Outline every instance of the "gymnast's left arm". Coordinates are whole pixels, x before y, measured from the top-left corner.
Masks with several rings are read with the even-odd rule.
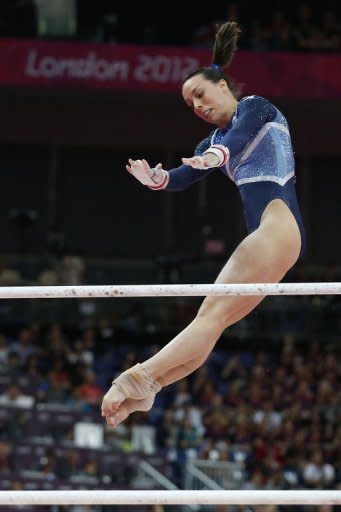
[[[150,167],[149,163],[145,159],[137,160],[129,159],[125,169],[138,180],[142,184],[152,190],[161,190],[165,189],[171,191],[179,191],[184,190],[190,186],[193,183],[203,178],[207,173],[207,171],[199,173],[189,165],[182,165],[169,171],[163,169],[161,162],[154,167]]]
[[[139,160],[129,159],[125,169],[138,180],[138,181],[152,190],[182,191],[188,188],[194,183],[202,179],[213,170],[214,166],[202,168],[202,172],[198,172],[194,166],[185,163],[175,168],[169,170],[165,170],[160,162],[155,167],[151,167],[145,159]],[[195,157],[200,157],[210,145],[211,136],[208,136],[196,145],[194,152]]]

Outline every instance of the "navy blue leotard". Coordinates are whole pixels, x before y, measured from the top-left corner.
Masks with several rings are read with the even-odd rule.
[[[287,205],[295,217],[300,231],[302,244],[301,253],[305,250],[305,231],[297,199],[295,187],[295,167],[293,151],[287,122],[284,116],[274,105],[264,98],[259,96],[246,96],[239,101],[235,112],[225,129],[216,129],[205,139],[199,143],[195,151],[195,155],[200,155],[213,144],[221,144],[227,147],[230,153],[229,163],[219,169],[236,184],[241,195],[247,228],[249,233],[258,228],[265,206],[275,199],[282,199]],[[165,190],[173,191],[186,189],[193,183],[207,175],[215,169],[198,170],[186,165],[182,165],[169,171],[169,181]]]

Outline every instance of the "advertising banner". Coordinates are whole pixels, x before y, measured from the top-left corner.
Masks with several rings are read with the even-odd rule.
[[[96,89],[111,90],[116,89],[157,91],[170,93],[179,91],[183,79],[191,72],[199,67],[210,64],[211,51],[192,48],[99,44],[34,40],[0,40],[0,86],[69,88],[76,89]],[[255,52],[239,50],[228,73],[233,80],[244,85],[244,92],[272,97],[313,97],[326,98],[341,97],[341,56],[334,54],[314,54],[279,52]]]

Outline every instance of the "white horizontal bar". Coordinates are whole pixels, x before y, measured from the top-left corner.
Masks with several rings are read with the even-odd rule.
[[[317,505],[328,504],[332,505],[341,504],[341,491],[295,490],[272,491],[268,490],[244,491],[234,490],[230,491],[212,490],[172,490],[114,491],[106,490],[40,491],[0,491],[0,505],[79,505],[83,504],[92,505],[188,505],[196,504],[201,505],[270,505],[274,504],[281,505]]]
[[[112,285],[63,286],[24,286],[0,287],[0,299],[11,299],[34,298],[38,299],[57,298],[113,298],[136,297],[161,297],[184,296],[221,296],[230,295],[234,296],[249,295],[257,296],[270,295],[341,295],[341,282],[327,282],[325,283],[281,283],[227,284],[188,284],[138,285],[124,285],[120,286]]]

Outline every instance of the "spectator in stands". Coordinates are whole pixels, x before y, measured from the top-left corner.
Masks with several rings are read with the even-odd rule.
[[[7,370],[8,366],[8,357],[10,349],[6,335],[0,334],[0,373]]]
[[[214,19],[207,20],[207,17],[200,25],[195,27],[192,36],[192,44],[194,47],[211,48],[214,43],[217,27],[221,25],[225,20],[237,22],[240,26],[240,11],[239,6],[237,2],[228,2],[224,16],[214,16]],[[244,33],[244,29],[242,32]],[[240,46],[240,39],[239,44]]]
[[[39,459],[37,464],[34,469],[39,472],[45,475],[46,480],[52,480],[56,478],[57,462],[56,456],[53,449],[49,448],[45,452]]]
[[[71,250],[64,254],[56,266],[56,270],[59,284],[64,285],[79,285],[83,284],[83,281],[85,269],[85,264],[82,257],[75,252]]]
[[[3,394],[0,395],[0,405],[4,406],[8,406],[20,408],[24,408],[24,409],[33,407],[34,401],[34,397],[29,395],[25,395],[17,385],[14,383],[8,386]]]
[[[271,400],[265,400],[262,407],[255,411],[253,418],[253,421],[257,424],[261,424],[264,426],[265,430],[270,432],[274,430],[281,424],[282,418],[280,413],[274,410]]]
[[[187,418],[191,426],[193,426],[200,435],[204,434],[204,429],[202,419],[202,408],[201,408],[190,401],[188,401],[179,406],[175,405],[176,409],[174,415],[174,417],[177,423],[181,423]]]
[[[292,28],[289,23],[287,18],[283,12],[277,10],[273,15],[269,37],[269,48],[276,50],[291,50],[294,45]]]
[[[11,348],[11,352],[17,353],[20,360],[22,364],[25,363],[29,356],[33,355],[37,350],[36,346],[34,344],[34,340],[31,331],[29,327],[25,327],[20,330],[17,339],[12,343]]]
[[[8,365],[7,368],[9,373],[14,374],[18,373],[21,371],[22,367],[21,360],[17,352],[12,352],[11,350],[8,354],[8,358],[7,361]]]
[[[322,25],[322,30],[325,37],[325,42],[324,49],[332,51],[341,51],[341,24],[336,15],[332,10],[328,10],[323,14]]]
[[[243,363],[240,359],[240,354],[233,354],[223,368],[221,376],[224,380],[228,381],[238,379],[244,379],[246,375],[246,369]]]
[[[296,48],[301,50],[305,50],[309,49],[310,45],[310,40],[311,36],[314,31],[315,27],[312,8],[309,2],[301,1],[298,6],[296,17],[294,36],[295,40]]]
[[[0,441],[0,474],[2,478],[8,477],[11,473],[13,470],[14,466],[13,461],[13,457],[11,453],[11,449],[9,444],[3,441]]]
[[[191,73],[183,83],[182,91],[183,99],[199,118],[217,127],[214,131],[198,145],[192,157],[182,159],[183,164],[169,172],[163,169],[160,163],[152,170],[146,160],[128,160],[127,171],[143,184],[153,190],[182,191],[217,168],[235,182],[241,195],[249,234],[236,249],[216,279],[216,283],[279,282],[296,262],[304,248],[304,228],[295,192],[294,157],[287,122],[282,113],[266,99],[258,96],[249,96],[237,101],[237,93],[223,70],[232,62],[240,30],[235,22],[225,22],[217,32],[212,57],[212,64]],[[179,380],[192,373],[204,363],[224,330],[249,314],[263,299],[258,296],[230,296],[226,297],[206,297],[194,320],[178,336],[142,365],[136,365],[119,376],[103,399],[102,412],[110,426],[116,426],[134,410],[148,410],[152,407],[156,394],[161,388]]]
[[[175,448],[177,444],[179,427],[178,423],[175,418],[175,413],[173,409],[167,409],[162,416],[162,421],[157,430],[157,443],[162,452],[166,453],[166,454]]]
[[[100,403],[102,397],[103,391],[101,387],[96,384],[96,377],[94,372],[90,368],[86,368],[83,373],[83,382],[79,388],[79,397],[91,406],[98,407]]]
[[[178,445],[180,450],[185,458],[193,456],[199,451],[202,439],[200,431],[193,425],[189,416],[185,416],[180,424],[179,428],[179,432]]]
[[[118,32],[118,16],[116,12],[111,8],[103,14],[99,23],[97,27],[96,34],[96,41],[98,42],[111,43],[109,44],[117,43],[118,37],[117,30]]]
[[[38,386],[37,395],[39,402],[47,402],[57,404],[66,404],[68,397],[68,387],[65,386],[65,382],[61,381],[53,370],[49,370],[47,377],[47,380],[42,381]]]
[[[63,38],[72,37],[75,35],[77,26],[76,7],[76,0],[54,0],[52,3],[51,0],[34,0],[36,5],[38,22],[38,33],[40,37],[48,37]]]
[[[304,1],[298,2],[296,15],[290,2],[283,6],[278,2],[267,5],[267,9],[260,9],[246,2],[229,2],[225,5],[220,2],[207,13],[186,19],[182,15],[182,24],[177,23],[177,31],[165,30],[162,17],[154,10],[152,16],[148,9],[139,13],[139,24],[132,26],[131,17],[116,3],[98,2],[93,6],[89,3],[73,0],[2,0],[0,4],[0,37],[37,37],[64,39],[74,38],[111,44],[124,43],[183,45],[191,45],[197,47],[211,47],[214,41],[217,24],[221,23],[221,18],[238,22],[243,28],[239,44],[240,48],[249,48],[255,50],[320,50],[332,52],[340,51],[340,35],[341,31],[336,9],[330,2],[323,6],[321,16],[318,11],[313,12],[312,3]]]
[[[79,474],[81,470],[82,466],[81,455],[79,451],[75,450],[70,450],[65,453],[65,455],[60,458],[58,462],[57,473],[60,479],[69,480],[74,476]]]
[[[303,472],[303,480],[307,487],[319,489],[320,488],[327,488],[333,485],[335,477],[335,468],[330,464],[325,462],[324,459],[323,454],[321,450],[315,450],[310,456],[308,462],[304,465]]]
[[[188,380],[185,379],[177,383],[175,395],[174,404],[176,407],[181,408],[192,399],[192,396],[190,391],[189,386]]]
[[[77,338],[74,343],[72,348],[68,351],[67,358],[68,363],[74,368],[78,363],[91,367],[94,361],[94,357],[93,352],[85,348],[85,343],[81,338]]]

